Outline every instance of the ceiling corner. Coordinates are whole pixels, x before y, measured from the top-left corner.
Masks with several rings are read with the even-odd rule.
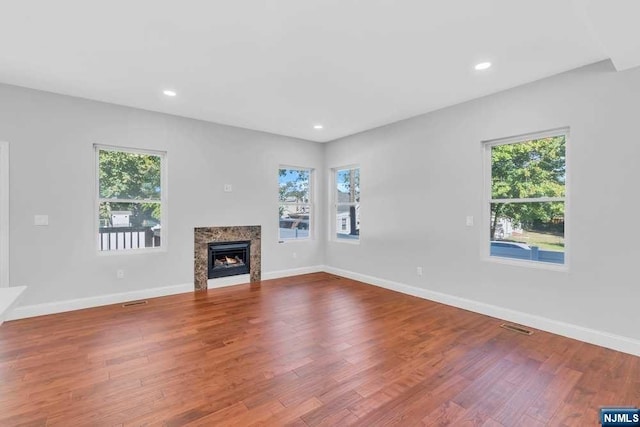
[[[580,9],[593,35],[601,45],[604,51],[611,60],[617,71],[621,71],[640,66],[640,28],[637,24],[637,19],[640,14],[640,2],[633,0],[617,0],[613,3],[599,0],[575,0],[574,4]]]

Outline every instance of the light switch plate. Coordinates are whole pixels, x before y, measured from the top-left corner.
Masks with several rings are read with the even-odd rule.
[[[225,184],[224,187],[224,192],[232,192],[232,185],[230,184]]]
[[[48,221],[48,215],[34,215],[34,225],[39,226],[48,226],[49,222]]]
[[[472,216],[467,216],[466,219],[466,226],[470,227],[474,225],[474,217]]]

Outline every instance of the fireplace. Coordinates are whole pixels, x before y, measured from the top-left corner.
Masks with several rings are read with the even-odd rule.
[[[208,244],[208,278],[210,279],[250,273],[250,241],[231,241],[229,242],[212,242]]]
[[[209,245],[217,243],[222,244],[231,244],[248,241],[250,242],[250,252],[247,248],[247,259],[244,261],[249,274],[249,282],[253,284],[261,281],[261,226],[257,225],[249,225],[247,226],[233,226],[199,227],[194,228],[194,290],[199,291],[204,291],[215,284],[210,282],[215,281],[209,279]],[[236,276],[237,280],[243,276]],[[235,279],[231,278],[231,282]]]

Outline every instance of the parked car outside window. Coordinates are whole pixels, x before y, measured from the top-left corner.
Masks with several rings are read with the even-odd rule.
[[[491,247],[498,248],[509,248],[514,249],[531,250],[531,247],[526,244],[522,243],[515,242],[501,241],[491,241]]]

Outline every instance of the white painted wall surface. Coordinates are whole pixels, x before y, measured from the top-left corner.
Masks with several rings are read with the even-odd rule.
[[[637,230],[640,176],[639,159],[640,68],[617,73],[609,62],[602,62],[527,85],[329,143],[326,148],[326,168],[355,163],[361,165],[361,233],[359,245],[327,242],[325,264],[331,267],[375,277],[575,325],[640,340],[639,282],[640,236]],[[566,220],[570,231],[568,272],[523,268],[486,261],[481,258],[481,247],[487,240],[488,232],[482,221],[483,194],[482,141],[556,128],[570,126],[571,137],[568,155],[570,187],[570,217]],[[476,225],[467,228],[465,221],[468,215],[474,216]],[[423,277],[416,276],[416,266],[423,266]]]
[[[9,143],[5,141],[0,141],[0,288],[4,288],[9,286],[9,247],[8,243],[9,239]]]
[[[323,263],[323,239],[293,244],[278,244],[278,168],[282,163],[315,168],[319,179],[323,181],[323,145],[269,134],[4,85],[0,85],[0,140],[11,141],[10,178],[10,255],[11,286],[27,285],[22,305],[49,303],[193,283],[193,228],[197,226],[262,225],[262,273],[314,266]],[[94,215],[95,163],[93,143],[167,151],[169,188],[169,246],[164,253],[103,256],[98,255]],[[37,227],[33,224],[35,214],[49,215],[49,226]],[[223,184],[233,184],[233,193],[224,193]],[[125,278],[116,279],[117,269],[125,270]],[[324,227],[320,224],[318,235],[324,236]]]

